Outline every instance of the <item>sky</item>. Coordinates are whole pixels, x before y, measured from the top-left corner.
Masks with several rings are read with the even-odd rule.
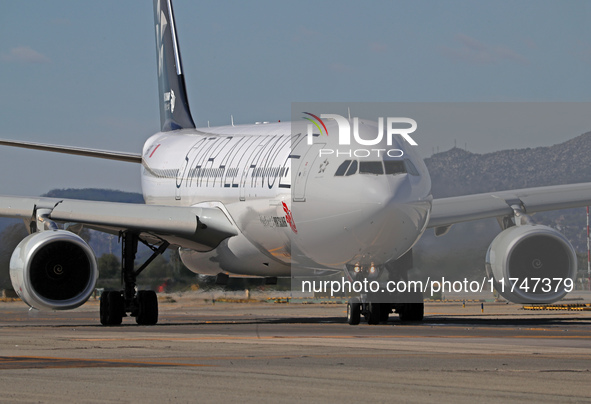
[[[591,97],[591,3],[584,1],[437,1],[423,2],[399,1],[203,1],[173,0],[190,104],[197,126],[228,125],[232,114],[236,124],[291,119],[291,102],[412,103],[412,108],[439,105],[434,116],[441,120],[420,126],[416,138],[424,155],[457,145],[479,153],[510,148],[547,146],[565,141],[591,129],[586,114]],[[24,2],[3,1],[0,17],[0,110],[2,138],[133,152],[140,152],[144,141],[159,129],[153,11],[151,1],[30,1]],[[98,187],[140,192],[139,165],[0,147],[0,194],[39,195],[55,188]],[[541,102],[546,105],[536,113],[515,114]],[[485,129],[478,124],[485,121],[494,126]],[[457,115],[446,115],[449,108],[455,109]]]

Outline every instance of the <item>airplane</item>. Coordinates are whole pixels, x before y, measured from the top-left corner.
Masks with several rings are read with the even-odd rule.
[[[78,234],[83,227],[121,236],[123,291],[103,291],[100,300],[100,323],[110,326],[122,324],[123,317],[130,316],[143,326],[158,323],[158,303],[155,291],[137,290],[137,278],[151,261],[168,249],[178,249],[183,263],[195,273],[217,276],[222,283],[230,275],[268,278],[324,276],[340,272],[349,281],[407,281],[413,265],[412,248],[428,228],[441,237],[457,222],[497,217],[501,230],[487,253],[487,272],[499,293],[512,302],[552,303],[564,297],[568,288],[557,280],[573,279],[576,274],[576,255],[570,242],[558,231],[546,226],[531,224],[528,216],[535,212],[584,206],[591,204],[591,183],[531,188],[438,199],[432,198],[429,171],[403,128],[376,139],[376,134],[385,133],[389,124],[303,111],[301,121],[196,128],[189,105],[178,39],[171,0],[154,0],[161,131],[148,138],[140,154],[0,139],[3,145],[127,162],[139,165],[145,205],[39,197],[0,196],[0,216],[23,219],[30,234],[14,250],[10,262],[10,277],[15,291],[26,304],[38,310],[71,310],[85,303],[94,291],[98,275],[96,256]],[[421,292],[395,294],[367,291],[351,298],[347,305],[347,322],[357,326],[362,314],[370,325],[385,321],[393,311],[404,321],[421,321],[425,312]],[[370,154],[344,151],[340,131],[343,125],[353,128],[358,139],[374,139]],[[533,277],[550,279],[550,290],[527,290],[514,285]],[[134,265],[139,242],[148,245],[154,254],[138,269]],[[503,281],[515,279],[505,288]]]

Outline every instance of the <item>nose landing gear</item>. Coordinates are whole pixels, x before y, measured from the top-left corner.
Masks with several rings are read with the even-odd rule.
[[[406,296],[402,302],[380,302],[372,301],[372,298],[364,295],[359,298],[355,297],[351,298],[347,304],[347,322],[351,325],[359,325],[362,314],[369,325],[374,325],[388,322],[390,314],[393,312],[397,313],[402,323],[422,321],[424,316],[424,304],[422,301],[422,294],[418,292]],[[396,300],[402,299],[397,296]]]
[[[347,304],[347,322],[351,325],[359,325],[362,314],[369,325],[374,325],[387,322],[392,312],[398,313],[401,323],[422,321],[424,316],[424,306],[422,294],[419,290],[414,290],[402,292],[387,292],[388,288],[384,285],[388,282],[408,282],[408,271],[413,268],[412,249],[397,260],[383,266],[380,271],[386,274],[380,278],[387,278],[380,282],[380,291],[371,293],[363,293],[358,297],[352,297]],[[377,274],[373,271],[366,270],[356,265],[349,274],[353,280],[369,280],[376,281],[381,274]]]
[[[348,324],[353,325],[357,325],[360,323],[361,313],[361,303],[358,297],[354,297],[349,300],[347,307],[347,320]]]

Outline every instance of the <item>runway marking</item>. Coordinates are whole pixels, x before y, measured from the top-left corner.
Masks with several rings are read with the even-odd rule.
[[[38,369],[61,368],[86,368],[109,367],[162,367],[179,366],[198,367],[213,366],[211,365],[163,362],[114,359],[90,359],[68,358],[44,357],[16,356],[0,356],[0,370],[29,369],[35,368]]]
[[[554,336],[548,335],[483,336],[467,335],[450,335],[444,336],[436,335],[432,336],[418,335],[356,335],[344,336],[340,335],[304,336],[238,336],[229,336],[211,335],[213,336],[191,337],[144,337],[120,338],[116,337],[100,338],[73,338],[72,341],[98,342],[117,341],[191,341],[214,340],[259,340],[263,339],[267,340],[290,339],[364,339],[368,338],[381,339],[387,338],[392,339],[400,338],[401,339],[514,339],[518,338],[529,339],[591,339],[591,336],[585,335],[558,335]]]
[[[239,356],[230,356],[226,357],[222,356],[200,357],[178,357],[180,358],[169,357],[166,359],[171,360],[175,359],[180,360],[194,359],[201,361],[248,360],[290,359],[323,358],[377,358],[426,357],[437,357],[444,358],[464,356],[465,357],[474,357],[474,353],[458,353],[454,352],[442,353],[437,352],[411,353],[397,351],[394,353],[384,353],[372,354],[365,352],[346,354],[340,352],[336,352],[332,354],[312,354],[296,355],[292,354],[280,355]],[[476,355],[481,356],[504,358],[513,358],[517,355],[526,357],[530,357],[531,353],[527,352],[518,354],[503,352],[483,352]],[[564,358],[565,354],[541,353],[536,353],[536,358],[542,358],[546,359],[551,358]],[[576,354],[575,357],[582,359],[586,358],[589,354]]]

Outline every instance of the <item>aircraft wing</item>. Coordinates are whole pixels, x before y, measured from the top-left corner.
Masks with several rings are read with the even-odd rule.
[[[0,145],[39,150],[75,155],[105,159],[128,162],[137,163],[142,163],[142,157],[140,154],[132,153],[111,151],[77,147],[69,146],[64,146],[39,143],[4,139],[0,139]]]
[[[51,222],[81,224],[89,228],[114,234],[124,231],[135,231],[141,238],[157,243],[165,241],[171,244],[202,251],[208,251],[218,246],[222,240],[238,234],[236,227],[223,211],[214,207],[196,207],[164,206],[76,200],[70,199],[0,196],[0,216],[24,219],[26,222],[39,220],[38,212],[43,212]]]
[[[536,212],[571,208],[591,205],[591,183],[580,183],[578,184],[562,185],[511,190],[437,199],[433,200],[433,205],[428,227],[435,228],[436,234],[444,234],[451,225],[461,222],[480,219],[513,215],[515,210],[511,207],[516,205],[526,214],[531,214]]]

